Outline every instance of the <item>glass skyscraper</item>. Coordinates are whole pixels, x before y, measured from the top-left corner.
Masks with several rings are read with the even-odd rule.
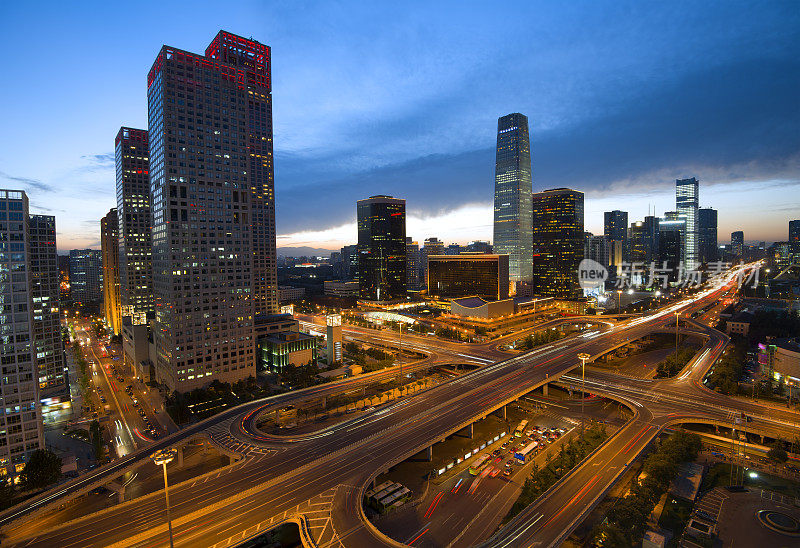
[[[706,264],[717,261],[718,259],[718,221],[717,210],[710,208],[702,208],[698,210],[698,245],[699,261]]]
[[[119,335],[121,328],[121,322],[119,290],[120,286],[119,277],[119,256],[118,217],[116,208],[112,208],[101,220],[101,248],[103,275],[103,307],[106,324],[114,335]]]
[[[372,301],[388,301],[406,298],[406,219],[405,200],[382,195],[357,201],[358,250],[359,261],[358,270],[360,297]]]
[[[698,242],[698,220],[699,198],[699,183],[697,179],[693,177],[688,179],[676,179],[676,211],[686,219],[683,260],[687,269],[696,269],[699,265]]]
[[[532,265],[534,290],[538,295],[562,298],[576,298],[583,295],[578,283],[578,267],[584,256],[584,196],[582,192],[564,188],[558,188],[532,194],[532,224],[533,244]]]
[[[532,257],[532,179],[529,132],[527,117],[517,112],[498,118],[494,203],[494,251],[498,254],[507,254],[509,258],[509,275],[512,282],[530,282],[533,276]]]

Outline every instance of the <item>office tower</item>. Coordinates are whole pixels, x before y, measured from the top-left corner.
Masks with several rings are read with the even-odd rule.
[[[358,245],[349,245],[341,248],[341,252],[343,267],[343,277],[346,279],[358,278]]]
[[[446,247],[444,253],[447,255],[458,255],[466,251],[465,247],[455,243],[452,243]]]
[[[493,253],[493,249],[492,245],[488,242],[482,241],[472,241],[467,246],[466,251],[472,253],[486,253],[490,254]]]
[[[31,282],[37,278],[31,276],[28,199],[24,191],[0,190],[0,250],[0,298],[0,316],[0,363],[3,369],[3,380],[2,391],[4,410],[4,425],[0,432],[0,467],[4,468],[6,476],[12,478],[21,472],[28,457],[32,451],[44,447],[41,407],[39,400],[34,321]]]
[[[744,240],[743,231],[735,231],[731,233],[731,253],[735,258],[740,259],[743,257],[744,247]]]
[[[618,266],[623,262],[629,262],[628,241],[628,212],[617,210],[604,213],[604,235],[611,244],[612,253],[610,257],[610,265]]]
[[[576,298],[583,295],[578,283],[578,267],[583,258],[584,244],[584,196],[582,192],[564,188],[557,188],[533,194],[532,199],[533,223],[532,227],[533,239],[533,282],[534,290],[538,295],[566,298]]]
[[[56,245],[55,217],[47,215],[29,215],[29,238],[30,280],[34,336],[40,399],[43,403],[43,413],[46,417],[51,404],[60,404],[69,401],[69,389],[66,376],[60,318],[60,278]]]
[[[592,235],[591,233],[587,233],[584,252],[585,258],[591,259],[600,264],[607,267],[610,265],[611,255],[611,247],[612,243],[603,235]]]
[[[659,262],[658,269],[662,271],[666,269],[669,282],[676,282],[678,278],[683,251],[683,226],[682,228],[683,221],[667,221],[666,226],[662,224],[659,234]],[[657,284],[664,283],[658,280],[653,281]]]
[[[105,217],[101,218],[101,247],[103,278],[103,299],[104,317],[107,326],[113,335],[119,335],[121,328],[119,266],[119,242],[117,208],[112,208]]]
[[[146,325],[148,315],[152,315],[154,308],[152,282],[152,262],[150,194],[149,187],[149,155],[148,134],[146,130],[123,127],[118,131],[115,140],[116,187],[117,200],[119,269],[121,316],[130,318],[133,325]]]
[[[203,56],[163,45],[148,75],[148,131],[152,234],[153,287],[155,312],[153,337],[156,351],[155,376],[171,390],[187,391],[214,381],[234,382],[255,374],[254,315],[278,312],[275,244],[270,63],[270,49],[264,45],[220,30]]]
[[[642,263],[646,266],[652,262],[657,260],[658,254],[658,245],[659,219],[652,216],[648,216],[642,221],[638,221],[631,224],[629,232],[629,253],[631,262]]]
[[[361,298],[370,301],[390,301],[406,298],[406,221],[405,200],[383,195],[377,195],[357,202],[357,215],[359,262],[359,286]]]
[[[699,197],[699,181],[693,177],[688,179],[676,179],[676,209],[679,214],[684,216],[686,220],[686,228],[685,233],[683,259],[688,269],[695,269],[699,266],[698,241],[698,219]]]
[[[102,258],[100,250],[86,249],[70,250],[70,290],[72,303],[99,303],[102,297]]]
[[[507,255],[486,254],[480,253],[468,254],[431,256],[428,259],[428,294],[444,298],[455,298],[471,296],[478,296],[487,300],[499,300],[508,299],[509,293],[509,259]]]
[[[509,256],[510,277],[513,282],[529,282],[532,278],[532,216],[531,203],[532,179],[528,118],[518,112],[498,118],[495,176],[494,207],[494,250],[499,254],[505,254]]]
[[[431,237],[424,240],[424,245],[421,251],[421,270],[420,283],[427,288],[428,257],[435,255],[444,255],[444,243],[436,237]]]
[[[718,261],[717,209],[709,208],[702,208],[698,210],[698,260],[702,263],[707,264]]]
[[[800,220],[789,220],[789,229],[788,240],[791,251],[794,255],[800,253]]]
[[[413,241],[413,237],[406,237],[406,265],[407,287],[408,290],[420,290],[420,272],[421,268],[420,253],[418,242]]]

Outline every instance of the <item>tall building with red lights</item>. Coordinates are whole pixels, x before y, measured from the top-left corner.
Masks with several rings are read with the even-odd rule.
[[[255,374],[254,316],[278,311],[275,239],[270,47],[221,30],[202,56],[168,46],[162,47],[148,75],[149,160],[152,221],[153,287],[155,309],[154,336],[156,354],[155,375],[172,390],[187,391],[215,380],[233,382]]]

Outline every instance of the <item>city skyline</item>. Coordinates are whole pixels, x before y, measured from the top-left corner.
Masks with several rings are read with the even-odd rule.
[[[655,6],[633,8],[638,24],[628,29],[627,11],[590,7],[566,12],[545,7],[529,8],[514,39],[491,42],[502,18],[478,7],[457,12],[450,28],[435,38],[416,39],[420,21],[412,15],[352,7],[347,18],[320,7],[302,29],[307,14],[288,9],[263,10],[264,19],[251,20],[252,6],[216,17],[190,18],[175,34],[142,28],[133,35],[120,33],[118,19],[134,25],[141,15],[117,12],[98,32],[112,44],[108,54],[87,46],[98,37],[82,31],[102,16],[78,9],[57,22],[44,20],[37,45],[4,62],[10,72],[23,65],[44,71],[31,57],[65,38],[63,28],[72,28],[65,44],[75,53],[47,77],[66,92],[55,96],[4,89],[4,104],[16,106],[6,119],[20,130],[1,139],[0,177],[4,186],[25,188],[32,199],[31,211],[58,216],[60,253],[72,248],[99,247],[99,220],[113,205],[113,152],[107,138],[123,124],[146,127],[146,108],[141,95],[152,56],[163,43],[180,43],[189,51],[203,48],[202,37],[222,28],[262,37],[281,53],[275,87],[275,125],[277,230],[279,247],[307,245],[332,249],[356,241],[355,218],[350,205],[368,180],[375,191],[407,198],[409,235],[420,241],[429,235],[460,242],[491,239],[493,162],[496,118],[508,112],[524,112],[530,120],[534,192],[566,185],[586,193],[586,230],[601,232],[603,211],[622,208],[640,220],[653,205],[658,213],[672,209],[674,179],[697,176],[713,204],[702,197],[700,206],[718,208],[721,235],[742,228],[749,242],[784,240],[785,225],[800,205],[784,198],[800,187],[795,126],[798,113],[791,91],[796,88],[797,17],[785,3],[764,7],[733,6],[725,10],[694,6],[681,21],[669,24],[669,10]],[[390,17],[389,34],[356,36],[352,30],[370,20]],[[564,44],[556,33],[573,22],[587,31],[587,38]],[[15,7],[5,7],[13,36],[29,30]],[[519,71],[501,87],[493,76],[506,62],[518,63]],[[628,34],[605,41],[598,52],[597,23],[603,23],[610,34],[624,25]],[[75,82],[73,76],[90,52],[99,69]],[[394,53],[402,42],[412,48],[414,67]],[[444,5],[427,14],[432,23],[454,15]],[[67,141],[44,126],[78,127]],[[481,70],[479,103],[471,100],[475,70]],[[484,43],[480,55],[465,47],[476,39]],[[366,39],[375,47],[366,60],[361,57]],[[474,35],[458,30],[458,23],[474,24]],[[574,68],[568,76],[556,69],[565,63]],[[329,80],[332,87],[318,92],[316,83]],[[33,161],[44,150],[52,162]],[[629,83],[621,92],[615,83],[619,77]],[[105,55],[116,55],[114,63],[97,61]],[[535,82],[537,93],[522,92]],[[641,52],[627,45],[641,41]],[[35,112],[21,123],[20,113]],[[520,48],[530,34],[534,43]],[[315,216],[300,215],[311,207]],[[693,135],[703,126],[702,138]]]

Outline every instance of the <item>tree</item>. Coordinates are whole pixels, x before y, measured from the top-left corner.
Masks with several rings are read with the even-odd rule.
[[[784,463],[788,460],[788,455],[786,451],[782,446],[781,442],[775,442],[772,446],[767,453],[767,457],[771,460],[778,463]]]
[[[32,453],[21,474],[21,479],[26,488],[36,489],[37,488],[43,488],[57,481],[61,476],[61,458],[54,453],[48,450],[38,449]]]

